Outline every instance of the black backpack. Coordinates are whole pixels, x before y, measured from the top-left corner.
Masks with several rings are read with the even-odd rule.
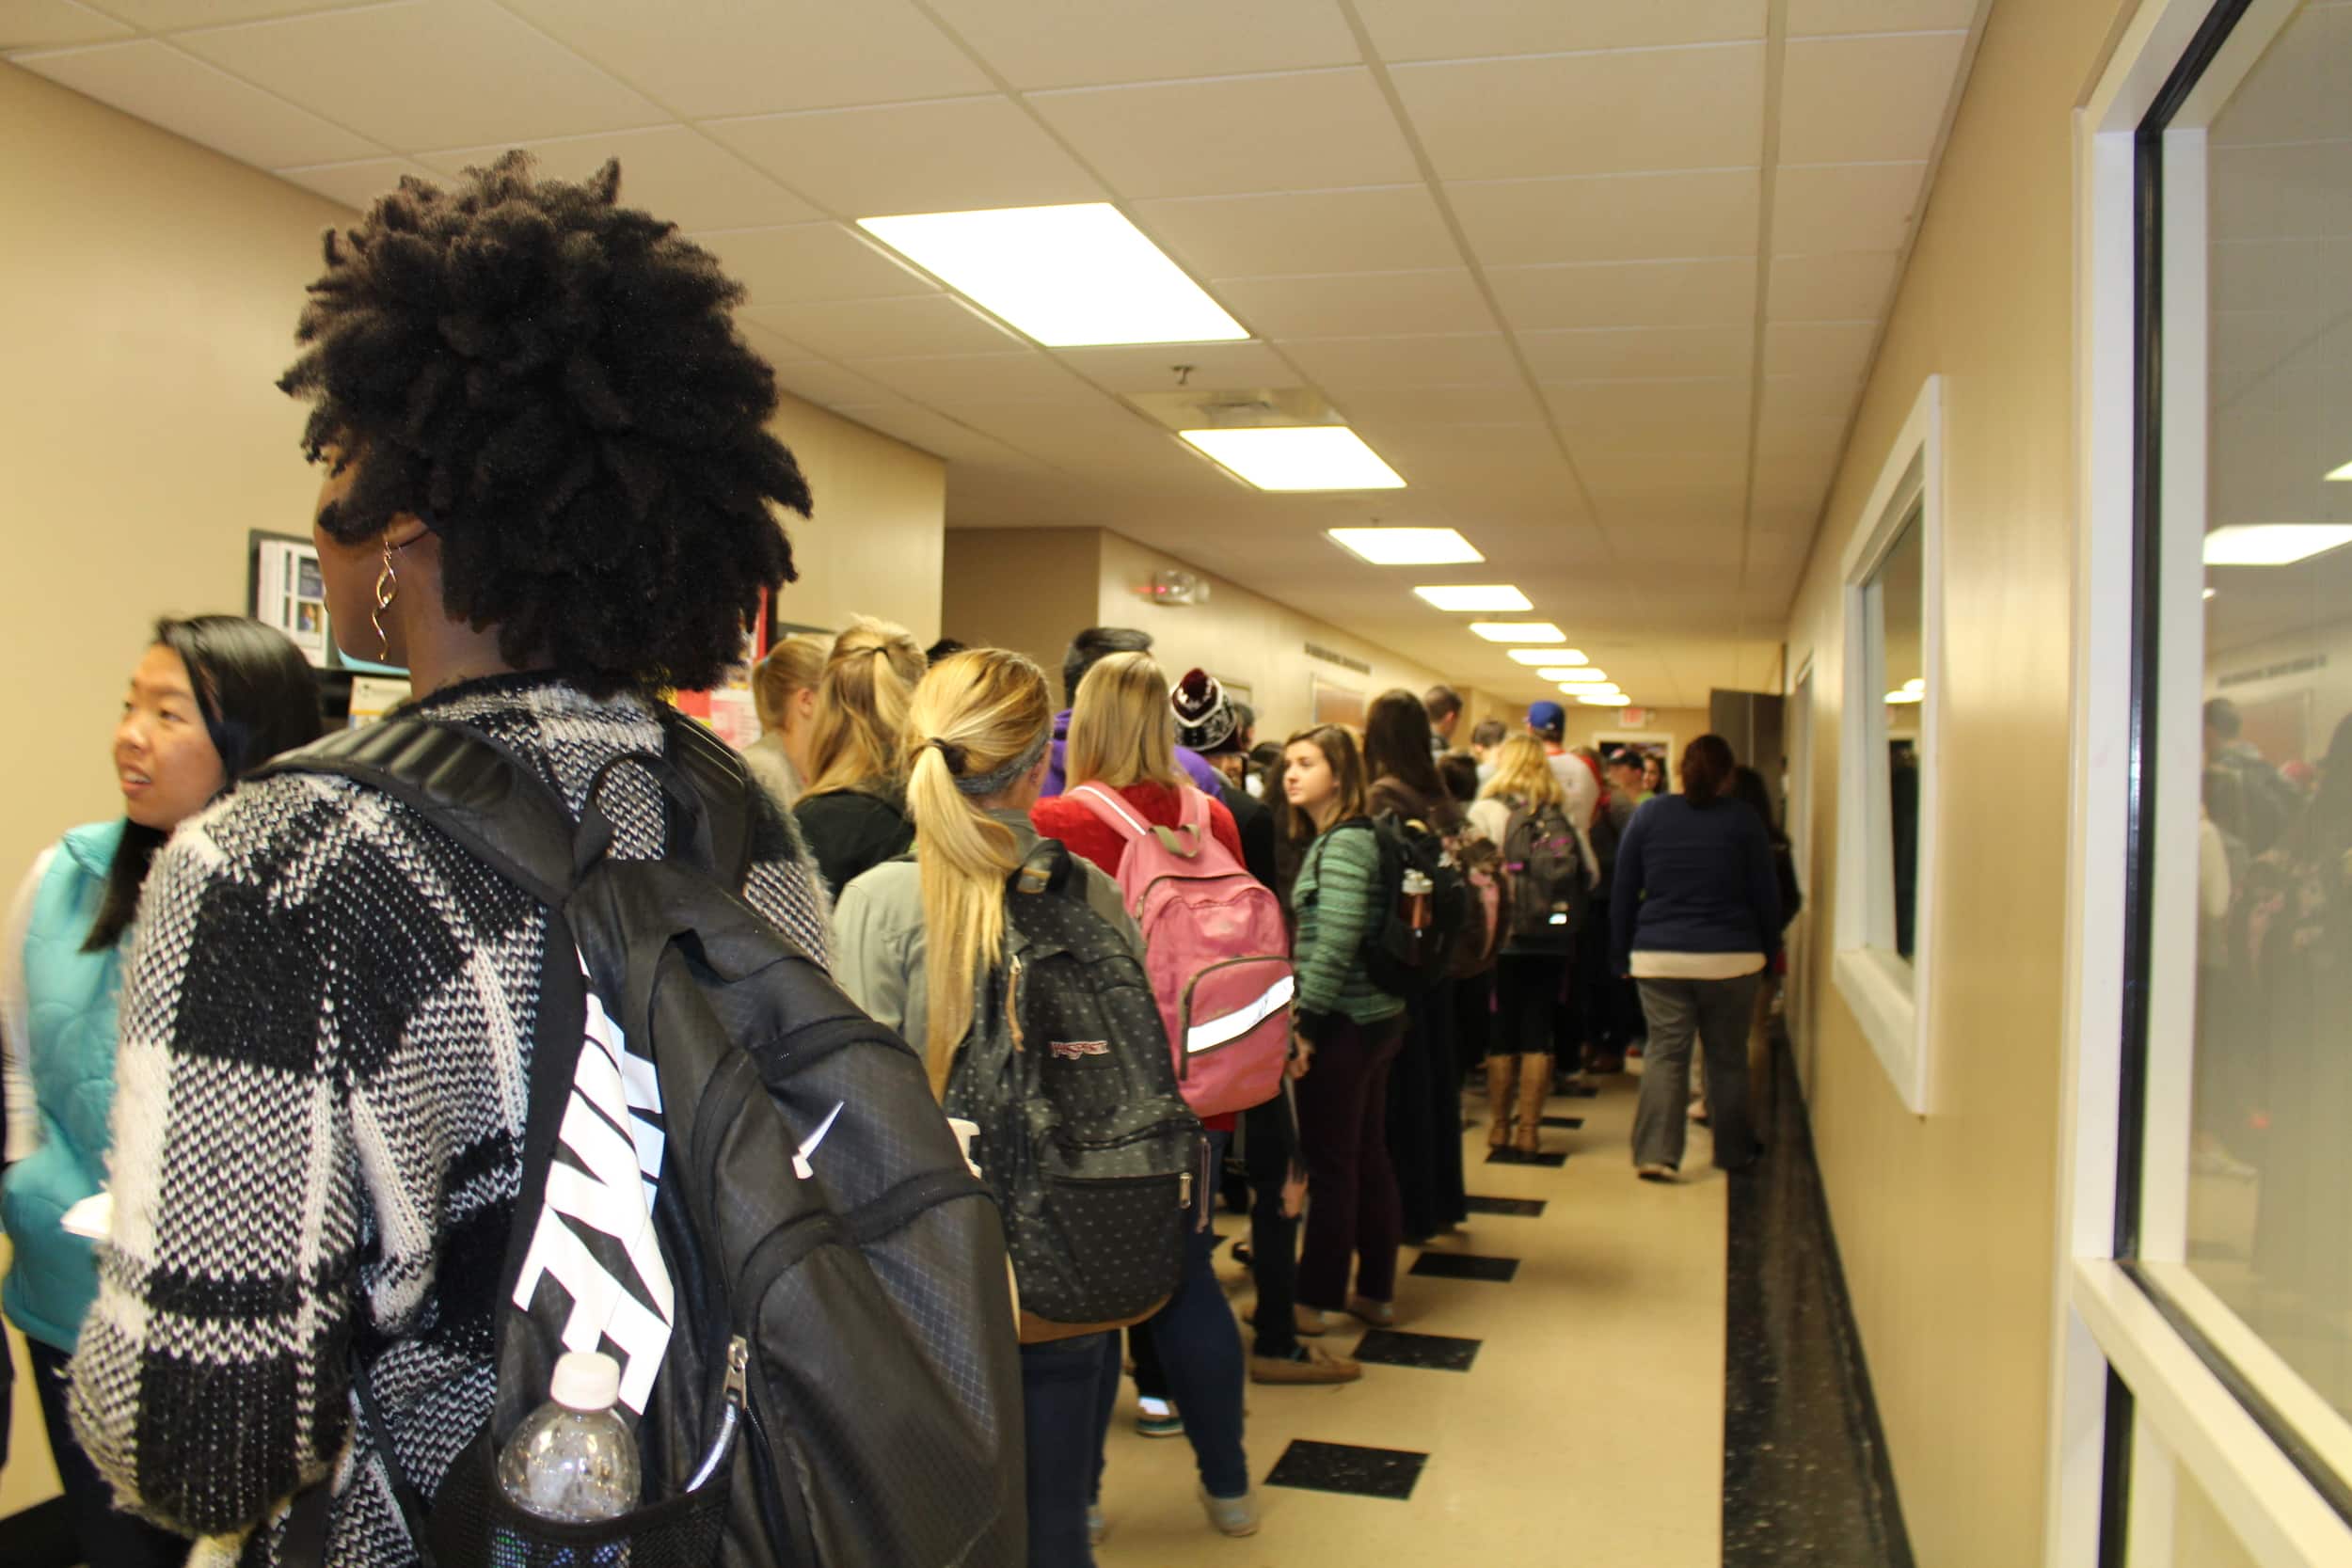
[[[606,767],[578,824],[540,775],[496,742],[457,726],[401,717],[280,758],[267,771],[342,774],[402,800],[548,909],[548,956],[532,1047],[522,1182],[499,1287],[494,1412],[427,1501],[409,1481],[378,1417],[362,1358],[355,1354],[355,1392],[425,1568],[628,1563],[630,1568],[830,1568],[1019,1564],[1025,1556],[1023,1406],[1003,1230],[994,1202],[966,1164],[914,1051],[850,1004],[826,974],[738,894],[748,867],[753,784],[733,753],[690,721],[665,709],[666,756],[634,753]],[[621,1518],[589,1525],[545,1522],[510,1502],[494,1476],[501,1443],[548,1397],[553,1360],[567,1348],[619,1350],[628,1403],[629,1348],[667,1295],[670,1328],[636,1427],[647,1502]],[[660,861],[607,858],[614,832],[597,799],[615,766],[649,773],[668,798],[669,852]],[[644,1215],[647,1127],[660,1148],[651,1208],[658,1264],[576,1214]],[[594,1345],[563,1341],[575,1301],[618,1303]],[[298,1499],[289,1537],[324,1533]],[[527,1262],[533,1287],[515,1305]]]
[[[949,1075],[944,1097],[946,1113],[978,1124],[972,1155],[998,1197],[1020,1292],[1022,1338],[1033,1342],[1123,1326],[1150,1316],[1175,1291],[1184,1261],[1184,1214],[1206,1147],[1199,1121],[1179,1092],[1158,1006],[1145,972],[1112,927],[1085,903],[1064,847],[1044,839],[1007,883],[1005,955]]]
[[[1548,805],[1535,810],[1512,802],[1502,850],[1510,898],[1505,951],[1516,953],[1568,953],[1591,906],[1591,882],[1583,853],[1568,817],[1559,807]]]
[[[1385,811],[1370,820],[1379,844],[1381,922],[1364,946],[1367,975],[1380,990],[1414,1001],[1450,975],[1470,919],[1470,895],[1467,880],[1449,856],[1445,840],[1425,822]],[[1406,880],[1416,873],[1429,884],[1423,894],[1407,893]]]

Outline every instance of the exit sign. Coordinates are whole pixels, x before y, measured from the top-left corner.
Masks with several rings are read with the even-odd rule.
[[[1629,706],[1620,710],[1623,722],[1629,726],[1636,728],[1646,727],[1650,718],[1648,710],[1642,707]]]

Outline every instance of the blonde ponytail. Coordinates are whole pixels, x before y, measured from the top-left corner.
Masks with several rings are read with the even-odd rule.
[[[1002,961],[1005,883],[1019,864],[1018,839],[1007,826],[989,817],[980,801],[1012,789],[1041,754],[1053,721],[1050,696],[1042,672],[1026,657],[1000,649],[977,649],[951,656],[931,670],[914,692],[906,716],[905,743],[908,809],[914,827],[926,939],[926,1038],[922,1045],[934,1094],[943,1091],[957,1051],[971,1027],[977,986]]]
[[[850,790],[877,778],[894,777],[898,771],[899,744],[913,690],[926,670],[922,651],[906,628],[868,616],[859,616],[835,640],[818,685],[817,710],[812,720],[809,748],[811,777],[802,799]]]

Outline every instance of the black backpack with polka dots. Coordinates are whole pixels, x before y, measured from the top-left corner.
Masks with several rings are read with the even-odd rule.
[[[947,1114],[977,1124],[971,1154],[998,1197],[1020,1299],[1022,1340],[1034,1343],[1121,1326],[1147,1318],[1173,1293],[1183,1268],[1185,1212],[1206,1151],[1200,1123],[1179,1092],[1157,1001],[1143,968],[1118,931],[1087,903],[1064,847],[1044,839],[1007,882],[1004,958],[984,992],[943,1097]]]

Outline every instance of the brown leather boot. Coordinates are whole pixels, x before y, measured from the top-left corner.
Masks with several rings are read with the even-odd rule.
[[[1513,1055],[1494,1054],[1487,1057],[1486,1065],[1487,1101],[1490,1122],[1487,1146],[1490,1150],[1504,1148],[1509,1143],[1511,1131],[1510,1116],[1513,1077],[1518,1059]]]
[[[1541,1117],[1551,1079],[1552,1058],[1548,1054],[1523,1054],[1518,1058],[1520,1089],[1515,1147],[1522,1155],[1540,1152]]]

